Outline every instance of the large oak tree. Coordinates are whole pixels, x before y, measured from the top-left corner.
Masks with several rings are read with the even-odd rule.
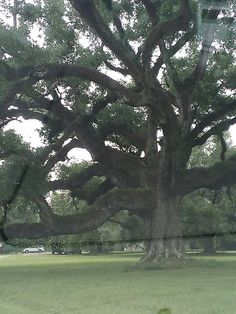
[[[35,152],[29,161],[23,158],[23,165],[27,165],[26,181],[33,182],[32,176],[38,171],[41,184],[32,185],[32,194],[25,188],[27,194],[37,204],[41,222],[2,224],[2,236],[6,238],[34,238],[52,235],[83,233],[97,228],[121,210],[125,209],[141,217],[145,223],[145,238],[149,243],[144,261],[155,262],[161,257],[183,258],[182,234],[178,218],[178,202],[187,194],[200,188],[215,188],[236,183],[236,155],[224,160],[223,155],[225,148],[224,131],[236,122],[235,75],[235,64],[234,43],[230,33],[232,10],[231,2],[212,2],[212,6],[199,6],[199,1],[183,0],[174,1],[144,0],[79,0],[63,1],[43,0],[33,5],[20,2],[14,15],[14,27],[10,28],[2,22],[0,27],[1,45],[0,51],[1,59],[1,110],[0,117],[2,127],[18,117],[40,120],[44,126],[42,132],[46,145]],[[217,135],[222,143],[222,160],[209,167],[189,167],[189,161],[194,147],[203,145],[212,135]],[[92,163],[83,169],[64,178],[50,179],[50,175],[59,163],[65,161],[68,153],[72,148],[82,148],[88,150],[92,157]],[[83,199],[87,202],[87,208],[81,213],[70,215],[57,215],[47,200],[48,192],[57,190],[68,190],[74,198]],[[97,187],[88,193],[84,187],[95,177],[101,178]],[[2,159],[15,152],[2,149]],[[220,30],[225,25],[229,28],[223,39]],[[36,28],[41,39],[36,40],[32,30]],[[16,182],[15,198],[18,192]]]

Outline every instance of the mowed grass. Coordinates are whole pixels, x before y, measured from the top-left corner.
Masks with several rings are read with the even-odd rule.
[[[138,271],[126,271],[141,257],[136,254],[109,254],[101,256],[64,256],[42,255],[11,255],[0,258],[1,291],[0,296],[0,313],[7,314],[51,313],[60,314],[80,313],[85,314],[117,314],[157,314],[160,309],[167,308],[171,310],[171,314],[209,314],[236,313],[236,256],[200,257],[201,262],[195,265],[179,269],[169,269]]]

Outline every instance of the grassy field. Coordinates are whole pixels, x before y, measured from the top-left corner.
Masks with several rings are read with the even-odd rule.
[[[111,254],[97,257],[87,256],[20,255],[0,256],[1,291],[0,296],[0,313],[7,314],[30,314],[34,313],[51,314],[68,314],[72,313],[93,314],[116,314],[157,314],[161,308],[169,308],[172,314],[209,314],[236,313],[236,256],[226,256],[199,258],[203,261],[195,266],[172,270],[168,269],[163,270],[127,271],[127,268],[136,262],[139,256],[134,254]]]

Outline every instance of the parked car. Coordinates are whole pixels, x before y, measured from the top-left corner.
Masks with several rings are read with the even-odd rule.
[[[55,248],[57,247],[53,247],[52,250],[52,254],[65,255],[66,254],[66,250],[63,248],[59,247]]]
[[[23,253],[41,253],[45,252],[45,248],[42,246],[39,246],[35,247],[28,247],[23,250]]]

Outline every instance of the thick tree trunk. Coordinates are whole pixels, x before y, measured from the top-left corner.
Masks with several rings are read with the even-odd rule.
[[[215,248],[214,240],[214,236],[208,236],[203,238],[203,242],[204,248],[203,253],[207,255],[215,254],[216,253]]]
[[[179,260],[185,258],[184,249],[181,230],[178,217],[178,204],[181,196],[177,195],[176,179],[177,169],[185,169],[190,153],[189,149],[180,145],[179,138],[181,131],[176,129],[180,133],[173,136],[172,135],[169,128],[165,128],[163,132],[165,135],[159,152],[157,148],[157,130],[156,126],[157,120],[157,114],[153,109],[149,111],[148,119],[149,125],[148,139],[145,154],[148,161],[152,166],[153,175],[146,184],[156,191],[156,205],[150,214],[149,212],[145,218],[145,231],[147,252],[141,262],[153,263],[157,263],[164,258]]]
[[[157,208],[153,210],[151,214],[145,218],[145,228],[146,246],[147,250],[146,255],[142,258],[141,262],[154,263],[158,262],[161,258],[180,259],[185,259],[181,230],[178,218],[178,197],[176,196],[167,197],[159,194],[157,202]]]

